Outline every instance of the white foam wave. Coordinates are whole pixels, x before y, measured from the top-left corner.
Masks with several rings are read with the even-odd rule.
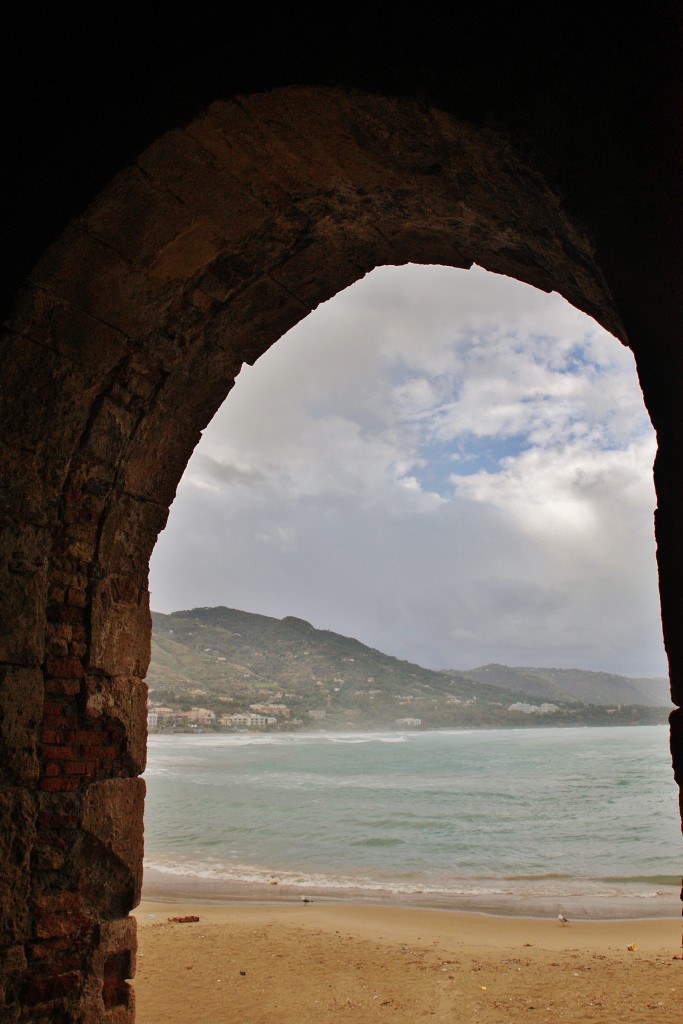
[[[383,894],[407,897],[420,896],[449,899],[468,898],[488,900],[522,899],[573,899],[582,898],[592,900],[652,900],[664,896],[671,897],[671,891],[664,888],[646,889],[619,883],[607,884],[589,880],[551,877],[528,879],[501,879],[459,878],[426,880],[422,878],[383,878],[364,876],[331,875],[318,872],[303,873],[285,870],[280,871],[242,864],[227,865],[207,859],[203,861],[145,858],[144,868],[175,878],[191,878],[220,883],[233,883],[243,885],[279,885],[302,890],[323,890],[330,893],[349,891],[372,894]]]

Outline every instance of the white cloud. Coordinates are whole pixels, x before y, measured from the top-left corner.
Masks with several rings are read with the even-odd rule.
[[[395,654],[431,665],[464,667],[492,660],[609,669],[635,675],[663,672],[652,529],[654,440],[639,393],[631,353],[563,300],[476,269],[384,268],[318,309],[252,367],[244,368],[230,397],[213,421],[191,461],[152,562],[152,605],[159,610],[221,603],[274,615],[296,614]]]

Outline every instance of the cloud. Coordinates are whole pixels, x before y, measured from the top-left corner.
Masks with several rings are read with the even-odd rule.
[[[239,484],[249,487],[257,486],[265,480],[265,475],[262,471],[249,467],[245,467],[225,462],[215,458],[203,451],[198,451],[195,456],[191,467],[186,475],[186,485],[194,486],[200,489],[218,490],[221,486]]]
[[[220,603],[273,615],[298,614],[319,626],[348,633],[390,653],[436,667],[466,667],[492,660],[608,669],[634,675],[663,673],[652,526],[654,437],[639,392],[631,353],[562,299],[477,269],[382,268],[315,311],[252,367],[244,367],[229,398],[206,432],[190,463],[151,563],[152,606],[160,610]]]

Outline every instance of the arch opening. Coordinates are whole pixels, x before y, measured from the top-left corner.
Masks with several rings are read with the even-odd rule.
[[[659,675],[664,667],[654,573],[651,471],[654,443],[630,355],[593,322],[553,297],[476,270],[384,268],[325,305],[244,373],[191,459],[156,567],[151,565],[152,607],[175,615],[158,615],[156,657],[149,669],[151,709],[164,731],[258,729],[289,734],[308,727],[336,730],[396,729],[420,716],[419,727],[504,727],[522,722],[505,693],[474,708],[467,669],[479,669],[473,678],[487,682],[480,667],[490,662]],[[429,669],[452,669],[452,693],[413,696],[407,668],[399,683],[387,664],[364,672],[321,648],[314,660],[316,679],[308,688],[295,658],[340,634]],[[615,694],[611,708],[594,708],[587,717],[548,703],[545,724],[615,724],[626,720]],[[664,678],[640,722],[665,721],[667,700]],[[167,836],[164,822],[174,820],[164,807],[155,807],[155,831]],[[584,704],[610,704],[609,697],[583,692]],[[445,689],[435,672],[427,689]],[[303,632],[284,638],[288,621]],[[301,619],[332,633],[316,635]],[[231,835],[234,814],[223,814]]]

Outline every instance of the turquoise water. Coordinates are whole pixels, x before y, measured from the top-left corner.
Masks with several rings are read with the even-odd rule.
[[[473,898],[495,907],[520,899],[613,901],[668,901],[677,913],[676,894],[683,862],[676,787],[672,778],[666,726],[624,728],[543,729],[346,734],[150,736],[145,827],[146,866],[171,876],[190,876],[222,882],[270,883],[341,894],[350,890],[465,903]]]

